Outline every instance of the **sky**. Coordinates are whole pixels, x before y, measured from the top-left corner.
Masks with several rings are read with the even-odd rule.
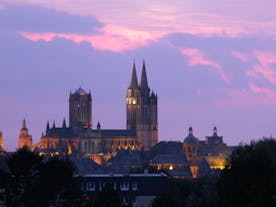
[[[103,129],[126,129],[126,91],[130,81],[133,63],[135,59],[139,82],[140,81],[143,59],[145,60],[149,85],[158,95],[159,140],[183,141],[187,135],[189,126],[193,127],[194,135],[201,140],[212,134],[213,127],[217,125],[218,131],[228,145],[236,145],[265,137],[276,137],[276,0],[224,0],[219,2],[215,0],[164,0],[160,1],[98,0],[61,0],[57,1],[41,0],[0,0],[0,129],[3,133],[4,147],[10,151],[17,148],[20,129],[24,118],[35,143],[39,141],[41,134],[45,130],[47,119],[52,124],[54,120],[57,126],[61,126],[64,117],[68,121],[68,104],[69,94],[81,86],[92,94],[92,116],[94,127],[99,120]]]

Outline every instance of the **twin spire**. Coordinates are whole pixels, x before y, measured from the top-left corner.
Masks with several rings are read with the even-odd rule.
[[[135,61],[134,61],[132,73],[132,76],[130,86],[131,89],[137,89],[138,87],[137,75],[136,70]]]
[[[146,91],[144,92],[149,91],[148,83],[147,78],[145,63],[145,62],[143,59],[142,73],[140,87],[143,93],[143,91]],[[130,86],[129,88],[133,90],[133,89],[137,89],[139,87],[138,85],[136,69],[135,62],[134,60],[133,67],[132,76]]]

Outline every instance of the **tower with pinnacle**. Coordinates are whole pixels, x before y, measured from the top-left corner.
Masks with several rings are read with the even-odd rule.
[[[22,147],[26,147],[30,149],[31,151],[32,147],[32,136],[30,135],[26,126],[26,121],[24,118],[23,122],[21,130],[20,129],[19,141],[18,145],[19,149],[24,148]]]
[[[90,92],[88,93],[83,89],[81,87],[74,92],[75,93],[70,93],[69,102],[69,127],[71,127],[75,133],[78,133],[78,130],[82,128],[92,128],[92,107],[91,103],[92,101]]]
[[[148,150],[155,145],[158,141],[158,123],[157,98],[157,94],[150,90],[147,78],[145,62],[143,61],[142,73],[140,85],[138,83],[135,63],[134,62],[133,67],[131,81],[130,85],[127,90],[126,103],[127,101],[127,130],[132,130],[136,131],[137,138],[138,142],[142,145],[145,150]]]

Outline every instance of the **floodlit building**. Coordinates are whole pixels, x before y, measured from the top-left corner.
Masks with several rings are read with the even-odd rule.
[[[91,92],[87,92],[83,88],[79,88],[69,96],[69,127],[64,120],[61,127],[56,127],[55,122],[51,128],[47,121],[46,131],[41,137],[40,142],[33,147],[39,149],[40,153],[53,155],[57,154],[66,154],[79,153],[84,154],[100,164],[103,160],[102,159],[108,159],[115,154],[118,149],[123,149],[140,150],[143,148],[146,152],[158,142],[158,131],[157,96],[149,87],[147,78],[145,62],[143,62],[141,81],[138,85],[135,62],[133,65],[132,75],[130,84],[127,89],[126,102],[126,114],[127,118],[126,129],[112,130],[114,129],[102,129],[99,121],[95,129],[92,125],[92,119],[93,115],[92,110],[92,97]],[[105,155],[105,158],[104,157],[100,155]]]

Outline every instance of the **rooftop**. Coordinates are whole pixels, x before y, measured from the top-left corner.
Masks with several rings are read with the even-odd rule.
[[[79,87],[75,92],[77,94],[86,94],[86,92],[83,88]]]

